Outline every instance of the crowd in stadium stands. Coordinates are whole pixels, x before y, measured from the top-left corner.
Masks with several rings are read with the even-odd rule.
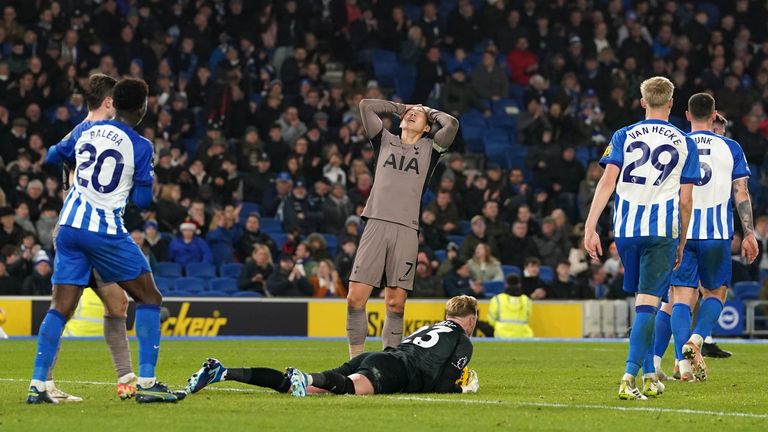
[[[641,119],[639,83],[650,75],[668,75],[676,85],[672,122],[686,129],[684,113],[689,95],[706,89],[716,96],[718,110],[730,120],[729,133],[741,143],[752,171],[750,187],[758,216],[768,209],[765,187],[768,143],[768,54],[767,13],[764,2],[631,0],[575,1],[496,0],[181,0],[99,0],[44,1],[5,0],[0,19],[0,294],[49,294],[53,252],[50,236],[62,205],[61,169],[42,164],[47,150],[87,115],[82,86],[91,72],[144,78],[150,85],[148,112],[137,130],[155,143],[156,204],[146,213],[129,206],[124,219],[152,264],[160,288],[167,294],[209,292],[215,295],[344,296],[363,222],[359,217],[372,187],[375,155],[363,133],[358,106],[362,98],[384,98],[433,106],[459,117],[462,126],[449,155],[437,169],[424,200],[414,297],[499,293],[505,273],[521,273],[524,292],[533,299],[622,298],[622,266],[611,240],[609,210],[600,221],[606,253],[603,265],[590,264],[581,244],[582,226],[601,170],[596,162],[616,129]],[[762,255],[752,267],[741,263],[738,235],[734,240],[734,281],[756,281],[768,266],[768,256]],[[768,218],[756,222],[763,250],[768,238]],[[385,118],[384,125],[395,132],[398,120]]]

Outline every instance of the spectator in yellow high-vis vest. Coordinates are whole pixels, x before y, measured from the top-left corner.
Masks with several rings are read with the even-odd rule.
[[[506,288],[504,292],[493,297],[490,301],[488,316],[488,322],[494,329],[494,337],[499,338],[529,338],[534,336],[533,332],[529,324],[532,311],[532,302],[527,296],[523,294],[520,279],[517,275],[511,274],[506,279]]]

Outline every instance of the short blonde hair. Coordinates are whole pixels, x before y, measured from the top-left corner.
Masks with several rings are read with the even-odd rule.
[[[466,295],[462,295],[451,298],[447,301],[445,309],[446,316],[451,317],[463,317],[476,315],[478,311],[478,303],[476,298]]]
[[[647,79],[642,82],[640,87],[642,98],[650,108],[659,108],[669,103],[672,98],[674,90],[674,85],[667,77],[658,76]]]

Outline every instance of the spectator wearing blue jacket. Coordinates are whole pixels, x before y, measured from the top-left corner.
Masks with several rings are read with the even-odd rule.
[[[206,242],[196,234],[198,227],[193,221],[185,221],[180,226],[180,236],[171,241],[168,251],[168,259],[183,266],[194,263],[213,263],[213,258],[211,250]]]
[[[226,205],[223,211],[218,211],[213,215],[213,220],[218,226],[207,234],[206,240],[213,253],[215,266],[219,266],[224,263],[235,262],[235,244],[242,235],[242,226],[238,223],[240,210],[231,205]]]

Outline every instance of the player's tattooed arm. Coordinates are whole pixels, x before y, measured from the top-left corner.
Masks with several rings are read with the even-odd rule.
[[[732,186],[734,200],[741,223],[744,235],[747,236],[754,233],[754,226],[752,206],[747,184],[747,178],[742,178],[733,181]]]

